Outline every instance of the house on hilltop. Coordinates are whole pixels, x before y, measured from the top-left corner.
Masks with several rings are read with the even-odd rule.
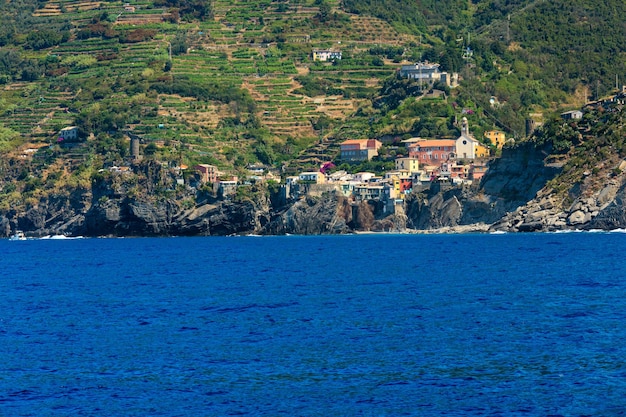
[[[312,52],[313,61],[317,61],[324,62],[336,60],[341,60],[342,56],[342,52],[332,49],[314,49]]]
[[[566,120],[578,120],[582,119],[583,115],[583,112],[579,110],[574,110],[572,111],[565,112],[560,114],[561,118],[562,118]]]
[[[60,131],[59,130],[58,137],[61,141],[72,140],[77,140],[78,138],[78,127],[76,126],[69,126],[64,128],[63,127]]]
[[[439,70],[440,64],[434,63],[430,63],[427,61],[408,65],[402,65],[399,71],[400,77],[421,81],[432,85],[436,82],[442,82],[448,86],[456,86],[458,83],[458,73],[450,74],[446,72],[442,72]]]

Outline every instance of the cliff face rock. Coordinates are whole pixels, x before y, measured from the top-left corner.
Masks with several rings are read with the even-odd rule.
[[[585,229],[591,230],[596,229],[609,230],[626,228],[626,188],[623,186],[618,192],[614,200],[610,202],[600,210],[598,211],[597,215],[593,216],[593,211],[590,216],[591,220],[585,225]]]
[[[252,187],[228,199],[218,199],[206,190],[176,187],[175,178],[165,169],[152,163],[138,168],[134,174],[104,175],[95,178],[90,189],[78,188],[59,194],[50,194],[25,210],[13,209],[0,214],[0,235],[7,236],[19,229],[32,236],[61,234],[91,236],[178,236],[253,234],[296,234],[309,235],[350,233],[356,231],[382,231],[389,232],[409,230],[458,232],[483,231],[529,232],[580,229],[585,230],[626,228],[626,162],[614,153],[600,162],[554,163],[549,151],[529,142],[504,150],[502,157],[493,161],[487,174],[479,185],[459,187],[435,182],[429,189],[407,195],[404,205],[396,205],[394,214],[389,215],[389,208],[381,202],[370,201],[355,203],[331,190],[306,194],[293,202],[278,192],[269,193],[265,186]]]
[[[459,225],[462,217],[462,206],[459,200],[460,190],[456,189],[441,190],[441,187],[437,186],[423,193],[415,193],[410,195],[405,202],[406,205],[407,227],[420,230],[429,229],[434,229],[443,227]]]
[[[499,221],[492,225],[492,230],[499,230],[517,232],[571,230],[575,229],[586,230],[596,229],[609,230],[626,227],[626,208],[624,204],[626,193],[626,176],[622,173],[614,175],[615,169],[606,170],[599,170],[594,174],[590,172],[583,172],[583,178],[578,182],[571,185],[566,195],[556,192],[552,187],[546,187],[539,192],[536,197],[514,211],[506,215]],[[626,167],[626,163],[617,161],[617,165]]]
[[[305,235],[328,234],[342,234],[352,231],[348,225],[352,220],[352,210],[350,205],[346,199],[328,193],[318,197],[310,196],[303,197],[297,201],[281,214],[275,216],[269,224],[263,229],[263,233],[268,234],[301,234]]]
[[[28,231],[35,236],[41,236],[66,233],[73,234],[74,230],[82,227],[84,218],[83,214],[90,205],[91,191],[81,188],[76,188],[64,194],[53,195],[38,202],[38,204],[23,211],[11,210],[0,215],[0,235],[6,237],[16,230]]]
[[[85,224],[81,234],[92,236],[112,235],[121,236],[154,236],[170,234],[170,225],[174,216],[180,210],[175,202],[167,200],[156,203],[131,199],[122,200],[108,200],[97,203],[85,214]]]
[[[252,201],[240,202],[222,201],[216,204],[202,204],[190,210],[184,210],[176,200],[167,200],[155,202],[125,199],[123,200],[110,200],[103,203],[94,205],[90,211],[85,215],[85,226],[80,234],[91,236],[113,235],[118,236],[166,236],[179,235],[183,236],[204,235],[229,235],[234,234],[257,233],[269,220],[268,207]]]
[[[585,166],[574,166],[555,179],[554,183],[547,184],[529,201],[504,216],[492,225],[492,230],[521,232],[571,230],[575,229],[586,230],[597,229],[608,230],[626,227],[624,200],[626,185],[626,162],[614,154],[589,170]]]
[[[65,194],[51,194],[40,199],[37,204],[25,210],[13,210],[0,214],[0,234],[7,237],[17,230],[22,230],[30,236],[39,236],[63,234],[77,236],[161,236],[184,235],[221,235],[258,233],[270,222],[271,204],[265,189],[250,187],[250,197],[241,197],[236,200],[201,197],[201,201],[195,202],[196,195],[192,189],[176,190],[176,178],[171,176],[167,171],[153,162],[137,167],[136,173],[112,174],[106,173],[95,178],[90,189],[78,188]],[[167,198],[167,194],[178,194]]]

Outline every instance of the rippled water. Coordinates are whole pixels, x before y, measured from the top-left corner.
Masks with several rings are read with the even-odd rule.
[[[0,416],[221,416],[225,415],[312,416],[379,416],[622,415],[626,413],[626,264],[622,251],[626,246],[626,233],[576,233],[568,234],[425,236],[370,235],[334,237],[267,237],[0,241]]]

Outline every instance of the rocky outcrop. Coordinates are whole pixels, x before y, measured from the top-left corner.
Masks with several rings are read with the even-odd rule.
[[[298,200],[285,211],[275,216],[267,226],[263,228],[262,233],[267,234],[301,234],[305,235],[322,234],[342,234],[351,232],[351,228],[347,225],[352,222],[352,209],[350,204],[345,198],[338,196],[333,193],[326,193],[318,197],[310,196],[306,196]]]
[[[626,192],[626,177],[623,170],[626,166],[626,162],[616,159],[608,160],[592,171],[586,170],[577,176],[570,173],[570,177],[578,178],[576,182],[567,184],[563,178],[557,184],[560,189],[556,189],[552,186],[546,186],[539,191],[536,196],[516,209],[506,214],[499,220],[492,225],[491,230],[515,232],[522,232],[601,229],[606,230],[626,227],[626,216],[623,203]]]
[[[84,217],[83,215],[89,205],[91,192],[83,188],[77,188],[62,194],[55,194],[41,200],[36,204],[24,210],[13,209],[0,215],[0,236],[8,236],[17,230],[28,231],[31,236],[42,236],[56,234],[72,234],[75,229],[83,226]]]
[[[187,210],[182,209],[179,203],[174,200],[154,201],[144,201],[129,199],[123,200],[111,200],[95,205],[85,216],[84,228],[76,230],[73,234],[80,234],[88,236],[101,236],[105,235],[124,236],[166,236],[225,235],[255,233],[259,232],[269,221],[269,207],[265,205],[266,201],[254,201],[234,202],[227,200],[212,204],[202,204]]]

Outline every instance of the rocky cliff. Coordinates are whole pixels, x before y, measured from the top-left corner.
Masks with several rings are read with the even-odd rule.
[[[478,230],[519,232],[602,229],[607,230],[626,228],[626,116],[623,110],[623,101],[612,98],[589,106],[585,110],[585,118],[575,121],[553,120],[534,137],[527,141],[503,150],[502,157],[492,161],[488,171],[478,187],[458,188],[432,187],[427,191],[413,195],[407,202],[407,213],[409,217],[409,227],[424,230],[447,228],[451,230],[466,230],[473,225]]]
[[[176,178],[168,170],[152,161],[136,167],[135,172],[98,175],[93,179],[91,187],[75,188],[63,194],[50,193],[25,210],[8,210],[0,214],[0,233],[6,237],[16,230],[21,230],[32,236],[58,235],[109,236],[225,235],[258,232],[269,222],[271,209],[267,190],[250,188],[250,195],[234,199],[209,198],[203,193],[190,189],[176,190]]]
[[[178,201],[172,199],[156,201],[125,197],[118,199],[111,199],[95,203],[88,208],[84,206],[77,210],[70,205],[67,199],[65,204],[56,204],[49,200],[43,200],[36,206],[23,213],[6,213],[0,216],[0,230],[4,236],[8,236],[15,230],[22,230],[31,236],[57,235],[61,234],[79,236],[161,236],[226,235],[258,232],[269,221],[269,212],[263,201],[251,201],[241,202],[223,201],[213,204],[203,203],[186,210]]]

